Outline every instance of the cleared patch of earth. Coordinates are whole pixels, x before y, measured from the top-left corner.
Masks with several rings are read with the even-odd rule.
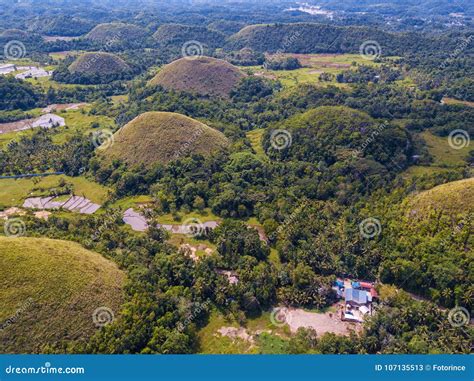
[[[90,105],[87,103],[69,103],[67,104],[52,104],[42,109],[42,113],[48,113],[60,111],[64,110],[68,111],[69,110],[77,110],[81,108]]]
[[[319,337],[325,333],[334,333],[340,335],[349,335],[350,331],[360,329],[360,324],[345,322],[340,319],[339,313],[333,312],[319,313],[306,311],[302,309],[288,308],[282,308],[278,309],[279,318],[278,319],[285,323],[289,326],[292,333],[296,333],[299,328],[311,328],[315,330]]]
[[[208,229],[213,230],[219,226],[220,222],[218,221],[211,221],[201,222],[197,221],[189,225],[183,224],[158,224],[157,226],[166,230],[173,234],[194,235],[195,230],[206,230]],[[146,217],[132,208],[125,210],[123,217],[123,221],[131,227],[135,231],[142,232],[146,231],[149,227]],[[268,240],[262,227],[249,225],[249,227],[257,230],[261,240],[267,242]]]
[[[252,344],[254,344],[254,338],[245,328],[241,327],[238,328],[234,327],[222,327],[216,332],[219,334],[230,338],[234,340],[236,339],[240,339],[248,342]]]

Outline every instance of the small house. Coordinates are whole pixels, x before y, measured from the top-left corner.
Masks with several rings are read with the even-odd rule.
[[[365,305],[371,302],[372,301],[372,297],[368,291],[351,288],[349,288],[345,290],[345,300],[346,304],[353,305]]]

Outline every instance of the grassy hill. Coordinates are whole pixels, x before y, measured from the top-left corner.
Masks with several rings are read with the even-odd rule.
[[[441,213],[453,217],[459,214],[474,213],[474,178],[470,178],[441,185],[427,191],[422,192],[406,201],[406,206],[409,210],[412,217],[424,217],[433,212]]]
[[[78,36],[91,30],[94,24],[92,21],[86,19],[75,17],[69,17],[64,15],[52,16],[51,16],[38,19],[31,27],[31,31],[37,33],[50,36]]]
[[[236,21],[228,20],[216,20],[207,26],[209,29],[218,31],[227,35],[231,35],[236,33],[238,32],[246,25],[245,22]]]
[[[105,44],[113,44],[118,43],[124,41],[134,41],[145,38],[147,34],[146,30],[138,26],[132,24],[120,23],[104,23],[98,25],[91,30],[85,37],[87,39],[98,43]]]
[[[0,38],[5,39],[9,38],[12,39],[16,38],[17,39],[26,38],[28,35],[28,33],[24,31],[17,29],[7,29],[0,33]]]
[[[101,52],[95,52],[93,53],[85,53],[78,57],[69,67],[69,71],[74,74],[96,75],[108,75],[121,74],[130,71],[130,68],[126,62],[119,57],[113,54]]]
[[[124,274],[117,266],[100,255],[86,250],[76,243],[46,239],[28,238],[10,238],[0,237],[0,271],[2,275],[0,282],[0,321],[4,328],[0,332],[0,353],[40,353],[44,345],[53,345],[62,341],[85,340],[97,330],[92,318],[94,311],[100,307],[109,307],[117,318],[122,300],[122,288],[125,278]]]
[[[159,85],[167,89],[190,92],[195,92],[201,95],[215,95],[227,97],[232,89],[244,76],[236,67],[225,61],[208,57],[201,57],[192,60],[183,58],[166,65],[150,82],[151,85]]]
[[[226,147],[228,143],[227,138],[220,132],[211,128],[200,122],[180,114],[164,112],[147,112],[137,117],[126,125],[114,135],[114,142],[103,154],[108,162],[114,159],[119,159],[133,167],[138,166],[150,167],[157,163],[166,163],[193,154],[200,154],[207,156]]]
[[[474,279],[472,268],[474,238],[472,234],[472,226],[474,214],[474,178],[444,184],[409,197],[399,205],[393,205],[393,217],[383,221],[383,235],[388,238],[380,271],[380,280],[385,283],[398,285],[409,291],[431,299],[437,303],[448,307],[459,305],[469,308],[472,303],[470,292]]]
[[[183,44],[189,41],[197,41],[205,47],[214,48],[222,47],[225,41],[225,36],[223,33],[200,26],[176,24],[164,24],[157,29],[153,36],[156,41],[162,46],[172,46],[181,48]]]

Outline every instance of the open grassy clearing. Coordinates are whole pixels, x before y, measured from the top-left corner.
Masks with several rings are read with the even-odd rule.
[[[466,159],[470,150],[473,149],[469,145],[461,149],[455,149],[449,146],[448,137],[440,137],[433,134],[428,131],[425,131],[420,134],[426,143],[430,153],[433,157],[434,161],[431,165],[442,167],[458,167],[466,165]]]
[[[56,344],[62,340],[85,339],[96,331],[92,315],[97,308],[104,307],[110,308],[117,317],[123,297],[122,291],[125,275],[117,266],[100,255],[86,250],[76,243],[38,238],[10,238],[0,237],[0,271],[2,275],[0,282],[0,322],[15,318],[15,322],[0,331],[0,352],[29,353],[41,352],[45,344]]]
[[[65,59],[68,55],[75,56],[79,55],[83,51],[61,51],[63,52],[59,52],[49,53],[49,56],[55,60],[61,60]]]
[[[474,107],[474,102],[458,100],[453,98],[445,97],[441,101],[445,104],[453,105],[451,104],[463,105],[471,107]]]
[[[131,208],[137,208],[145,204],[150,203],[154,200],[151,196],[147,195],[138,195],[140,196],[127,197],[114,202],[110,205],[110,207],[123,209],[124,210]]]
[[[426,175],[432,175],[438,173],[444,173],[454,169],[465,167],[467,164],[466,160],[471,149],[472,149],[470,145],[461,149],[455,149],[449,146],[448,137],[440,137],[435,135],[428,131],[424,131],[418,135],[425,141],[429,154],[433,157],[433,161],[430,165],[418,166],[410,166],[403,174],[404,177],[416,177]]]
[[[0,207],[19,206],[23,204],[24,199],[29,197],[46,196],[50,195],[51,191],[61,189],[65,189],[60,187],[60,182],[63,181],[71,185],[73,190],[76,195],[85,197],[95,203],[102,204],[107,200],[109,189],[83,177],[70,177],[62,175],[60,176],[50,176],[41,178],[27,179],[0,179]]]
[[[257,353],[254,347],[252,351],[252,344],[245,340],[236,338],[236,339],[220,335],[217,331],[223,327],[233,327],[237,328],[240,326],[235,321],[227,320],[221,313],[214,311],[210,315],[208,324],[204,328],[199,331],[198,336],[200,343],[200,353],[205,354],[230,354]]]
[[[250,141],[251,145],[257,156],[258,156],[265,159],[266,155],[262,145],[262,140],[265,129],[257,129],[252,131],[251,131],[246,134],[247,137]]]
[[[175,216],[171,214],[160,215],[157,219],[158,219],[159,223],[164,224],[179,224],[189,219],[196,219],[202,222],[217,221],[221,221],[222,219],[212,213],[211,209],[207,208],[201,212],[197,211],[193,211],[189,213],[184,213],[178,212]]]
[[[115,96],[111,96],[110,98],[112,101],[114,105],[118,105],[122,103],[126,103],[128,101],[129,97],[128,95],[117,95]]]
[[[59,144],[64,143],[69,140],[72,136],[78,132],[87,135],[92,132],[102,129],[107,129],[114,130],[116,126],[114,119],[103,115],[88,115],[91,106],[87,106],[77,110],[62,110],[54,113],[65,119],[66,126],[49,129],[52,134],[53,143]],[[9,143],[9,142],[22,136],[31,136],[38,129],[28,129],[30,130],[19,131],[0,134],[0,148],[2,148]],[[41,116],[41,108],[32,110],[33,116]],[[100,127],[96,129],[91,127],[93,123],[97,123]]]
[[[29,82],[34,85],[42,87],[45,90],[52,88],[56,90],[61,89],[71,89],[80,88],[93,87],[96,85],[84,85],[70,84],[57,82],[51,79],[51,77],[41,77],[39,78],[27,78],[26,81]]]
[[[286,353],[290,332],[288,327],[278,327],[272,324],[269,312],[265,312],[255,318],[249,318],[243,328],[235,320],[226,317],[217,311],[212,311],[206,326],[201,329],[198,334],[201,346],[200,352],[204,354],[236,354],[240,353],[251,354],[281,354]],[[221,335],[218,331],[224,327],[229,327],[245,329],[249,335],[253,336],[253,340],[247,340],[237,337],[230,337]]]
[[[293,57],[298,58],[301,63],[304,67],[299,69],[286,71],[284,70],[264,70],[261,66],[243,67],[242,70],[248,70],[253,73],[267,78],[280,80],[284,87],[293,87],[297,85],[309,83],[324,86],[331,84],[343,88],[349,87],[347,84],[339,83],[334,79],[328,82],[319,82],[319,74],[326,73],[336,75],[346,70],[353,70],[357,67],[356,65],[380,66],[381,64],[370,60],[364,59],[361,55],[355,54],[279,54],[278,57]]]

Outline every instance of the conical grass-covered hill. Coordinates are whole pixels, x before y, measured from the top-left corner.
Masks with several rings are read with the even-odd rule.
[[[102,44],[108,44],[110,45],[115,43],[133,41],[144,39],[147,35],[147,31],[136,25],[116,22],[114,23],[105,23],[95,26],[90,32],[85,35],[85,39]]]
[[[149,168],[158,163],[167,163],[194,154],[200,154],[204,156],[208,156],[226,148],[229,143],[226,137],[220,132],[198,121],[180,114],[167,112],[148,112],[138,116],[114,134],[113,143],[99,155],[106,164],[118,159],[132,167],[145,167]]]
[[[76,74],[89,75],[101,75],[105,76],[110,75],[119,75],[128,73],[131,69],[125,61],[119,57],[113,54],[102,52],[93,52],[91,53],[85,53],[78,57],[68,68],[69,72]]]
[[[115,264],[96,253],[86,250],[76,243],[40,238],[14,238],[0,237],[0,306],[0,353],[44,353],[45,347],[57,347],[75,340],[86,340],[96,332],[100,323],[118,317],[123,299],[122,289],[126,276]]]
[[[226,61],[209,57],[200,57],[195,59],[183,58],[166,65],[150,82],[151,85],[159,85],[166,89],[194,93],[204,96],[215,96],[228,97],[231,91],[245,75],[236,67]]]

